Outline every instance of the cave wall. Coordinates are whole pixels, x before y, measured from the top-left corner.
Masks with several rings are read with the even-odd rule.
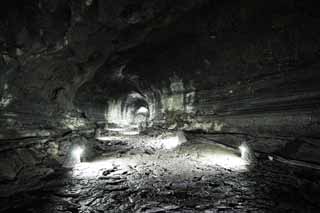
[[[227,2],[218,5],[217,9],[213,8],[216,4],[183,18],[181,22],[176,23],[172,28],[179,29],[182,36],[171,39],[160,46],[155,45],[151,42],[145,42],[141,49],[128,65],[128,74],[139,74],[150,86],[145,87],[145,94],[156,94],[158,109],[155,121],[168,128],[180,128],[188,131],[195,130],[202,130],[208,133],[227,133],[238,134],[244,136],[233,139],[224,142],[236,148],[243,141],[249,141],[256,151],[278,154],[293,159],[319,163],[319,121],[320,116],[319,105],[319,64],[319,17],[309,4],[293,1],[281,1],[273,4],[248,1],[248,5],[240,3],[231,4]],[[180,84],[180,90],[171,86]],[[176,77],[175,84],[170,80]]]
[[[176,1],[153,0],[139,1],[123,0],[119,1],[89,0],[83,1],[51,0],[19,1],[3,1],[0,13],[0,146],[7,146],[9,140],[14,140],[10,145],[13,150],[18,141],[31,138],[36,139],[64,134],[65,129],[94,128],[94,122],[113,122],[107,116],[113,102],[120,99],[115,108],[135,110],[146,101],[150,114],[149,123],[164,128],[204,131],[208,133],[227,133],[240,134],[241,138],[231,138],[224,142],[236,148],[242,140],[249,141],[255,150],[278,154],[295,159],[316,163],[320,163],[319,152],[319,63],[320,32],[318,27],[320,18],[314,1],[303,2],[292,0],[270,1],[208,1],[204,0]],[[136,92],[143,97],[133,102],[126,97]]]
[[[195,8],[163,28],[154,29],[138,46],[119,53],[117,58],[96,73],[94,80],[86,82],[85,88],[78,91],[79,103],[89,103],[92,90],[97,96],[98,103],[108,110],[108,100],[114,100],[118,96],[126,96],[134,91],[144,96],[153,114],[149,118],[150,123],[161,128],[182,129],[189,131],[199,130],[212,134],[231,134],[238,135],[222,142],[237,148],[242,141],[249,141],[255,151],[281,155],[288,158],[316,163],[320,162],[318,155],[319,147],[318,137],[319,131],[319,47],[319,17],[311,2],[301,2],[290,0],[272,1],[211,2],[202,7]],[[120,100],[119,107],[125,103]],[[107,110],[101,110],[102,115]]]
[[[88,121],[79,107],[74,105],[75,96],[78,90],[86,82],[93,78],[96,72],[100,69],[106,67],[118,58],[119,52],[124,52],[137,46],[144,41],[145,37],[155,29],[163,28],[193,8],[200,6],[207,1],[183,1],[165,2],[157,0],[153,1],[107,1],[97,0],[91,1],[83,0],[79,1],[53,0],[14,1],[4,1],[1,8],[0,27],[0,50],[1,54],[0,61],[0,105],[2,138],[12,137],[12,134],[17,135],[29,128],[31,132],[40,128],[44,129],[57,128],[74,128],[84,127]],[[91,107],[93,100],[88,103],[81,103],[81,107]],[[98,103],[94,103],[91,112],[100,108]],[[106,68],[105,72],[111,72]]]
[[[175,1],[164,1],[160,0],[144,1],[121,0],[117,1],[95,0],[31,0],[5,0],[1,2],[0,13],[0,165],[0,201],[5,203],[13,194],[36,189],[43,186],[38,185],[39,180],[51,175],[61,167],[70,155],[70,146],[85,143],[87,147],[95,143],[88,140],[94,138],[95,122],[105,122],[105,112],[108,94],[91,88],[98,84],[102,84],[99,80],[89,86],[89,94],[85,92],[82,100],[81,95],[90,80],[96,79],[96,73],[101,72],[107,79],[113,72],[112,68],[119,64],[119,54],[140,45],[148,35],[156,29],[163,28],[178,19],[182,15],[206,2],[205,0]],[[77,98],[80,93],[80,102]]]

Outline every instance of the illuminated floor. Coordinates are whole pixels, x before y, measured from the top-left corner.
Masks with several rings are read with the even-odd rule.
[[[308,176],[308,171],[304,171],[271,161],[260,163],[254,168],[249,169],[238,155],[229,150],[225,150],[218,146],[199,144],[184,144],[179,148],[172,150],[151,151],[147,150],[131,149],[124,153],[117,153],[93,162],[79,164],[63,178],[55,177],[53,187],[44,191],[33,194],[35,202],[24,208],[22,212],[89,212],[184,212],[313,212],[318,212],[320,192],[313,185],[314,181],[320,181],[314,175],[313,179]]]

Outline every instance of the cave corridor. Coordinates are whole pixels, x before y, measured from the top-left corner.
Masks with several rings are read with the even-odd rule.
[[[320,212],[320,16],[317,1],[281,0],[107,0],[2,0],[0,8],[0,213],[49,213],[164,212],[203,212],[207,213],[226,212]]]

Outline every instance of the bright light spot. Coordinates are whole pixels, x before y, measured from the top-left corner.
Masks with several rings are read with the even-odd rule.
[[[239,146],[239,149],[241,153],[241,158],[245,158],[245,157],[247,154],[248,150],[246,146],[242,144],[242,145]]]
[[[123,128],[107,128],[108,131],[120,132],[123,131]]]
[[[96,139],[102,141],[117,141],[122,140],[120,141],[127,140],[129,139],[127,137],[117,136],[99,136],[101,137],[97,137]]]
[[[232,154],[226,154],[228,153],[222,154],[224,153],[218,154],[219,153],[215,154],[204,154],[203,157],[200,157],[201,162],[205,163],[206,164],[212,164],[220,166],[226,168],[236,170],[241,170],[246,169],[246,165],[248,165],[248,162],[237,156]]]
[[[145,107],[140,107],[136,112],[136,114],[140,114],[141,113],[142,114],[146,114],[150,111]]]
[[[180,145],[181,144],[179,140],[179,137],[177,136],[170,136],[172,137],[168,137],[160,140],[160,142],[163,148],[166,149],[173,149]]]
[[[139,133],[139,131],[135,131],[131,130],[133,131],[125,131],[119,132],[123,135],[138,135]]]
[[[81,156],[83,152],[83,148],[79,147],[78,147],[74,149],[72,153],[73,153],[74,156]]]
[[[79,163],[81,162],[81,155],[83,154],[84,150],[84,149],[80,147],[76,147],[72,152],[72,154],[78,164]]]
[[[186,142],[187,140],[184,135],[182,131],[178,131],[175,135],[170,135],[158,137],[157,139],[153,140],[152,141],[154,148],[165,149],[169,149],[167,150],[173,149]]]
[[[140,132],[136,130],[132,130],[124,128],[108,128],[107,130],[115,132],[118,132],[123,135],[138,135]]]

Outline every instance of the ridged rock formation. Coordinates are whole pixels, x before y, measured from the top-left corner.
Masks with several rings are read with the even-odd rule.
[[[0,188],[15,183],[30,189],[38,188],[36,179],[28,185],[23,184],[33,179],[32,173],[38,178],[47,177],[68,161],[68,153],[74,144],[97,145],[91,140],[101,126],[133,125],[137,127],[160,129],[184,130],[189,138],[197,137],[208,142],[217,143],[236,148],[244,142],[259,156],[265,157],[269,156],[315,167],[320,165],[320,54],[320,17],[314,1],[282,0],[246,1],[170,0],[35,0],[29,1],[5,0],[0,5]],[[15,193],[25,189],[17,187],[8,191]]]

